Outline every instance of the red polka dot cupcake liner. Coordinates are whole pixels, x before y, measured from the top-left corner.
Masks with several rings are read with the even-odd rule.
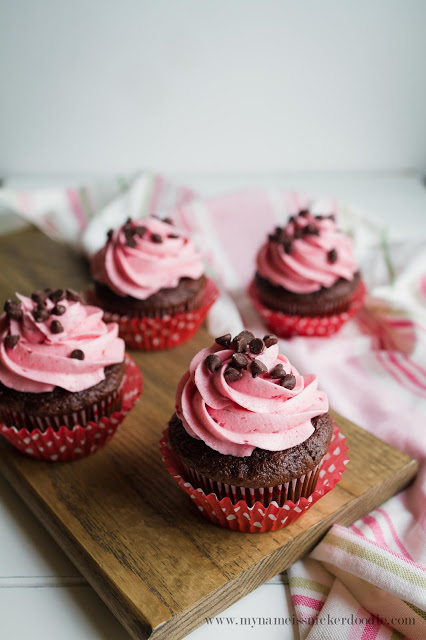
[[[306,316],[291,315],[278,311],[270,309],[263,305],[259,298],[255,283],[252,281],[248,289],[248,293],[256,309],[262,318],[265,324],[272,333],[282,338],[287,338],[293,336],[305,336],[326,337],[334,334],[351,318],[360,310],[363,304],[366,293],[366,287],[361,280],[350,302],[347,310],[341,313],[314,317]]]
[[[333,434],[329,449],[319,465],[308,474],[300,478],[276,487],[268,487],[255,490],[214,482],[186,468],[179,462],[170,446],[168,438],[168,428],[164,431],[161,443],[161,451],[166,468],[175,481],[188,495],[203,516],[212,523],[236,531],[254,533],[273,531],[286,527],[294,522],[323,496],[333,489],[340,480],[348,462],[346,439],[333,421]]]
[[[219,293],[217,286],[213,280],[208,279],[204,287],[201,306],[197,309],[155,317],[126,316],[106,311],[103,318],[105,322],[116,322],[119,326],[119,334],[129,348],[148,351],[170,349],[186,342],[193,337],[204,321],[208,312],[218,297]],[[88,302],[92,299],[93,289],[89,289],[87,293]]]
[[[132,358],[126,353],[125,358],[125,373],[121,387],[118,391],[115,401],[121,397],[121,409],[106,415],[111,408],[108,398],[98,405],[93,405],[87,409],[91,416],[98,415],[100,420],[87,420],[85,411],[80,412],[66,416],[50,416],[40,420],[39,428],[29,429],[22,426],[29,417],[24,414],[17,416],[20,427],[0,424],[0,433],[15,447],[24,454],[35,459],[56,462],[76,460],[94,453],[106,445],[113,436],[128,413],[136,403],[142,391],[142,375],[138,367]]]

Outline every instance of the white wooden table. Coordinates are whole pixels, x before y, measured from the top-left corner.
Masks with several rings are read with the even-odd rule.
[[[130,640],[128,635],[100,599],[0,475],[0,639],[11,640],[55,640],[59,637],[63,640]],[[246,186],[293,188],[317,195],[333,196],[387,223],[391,228],[390,237],[426,236],[426,191],[419,176],[398,174],[392,175],[296,175],[217,176],[189,175],[176,176],[177,180],[195,188],[203,195],[210,196]],[[289,591],[282,578],[278,576],[232,606],[210,624],[205,624],[187,637],[193,640],[216,640],[220,633],[221,640],[244,638],[268,640],[292,640],[298,637],[297,630],[290,624],[258,625],[261,618],[282,619],[292,616],[293,612]],[[241,624],[241,618],[254,618],[253,625]]]

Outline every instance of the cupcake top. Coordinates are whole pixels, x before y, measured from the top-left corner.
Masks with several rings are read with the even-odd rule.
[[[176,413],[188,434],[193,437],[204,441],[207,446],[225,455],[250,456],[255,448],[273,451],[281,451],[304,442],[314,431],[311,419],[328,411],[328,400],[326,394],[317,389],[317,378],[313,375],[301,376],[285,356],[279,354],[276,336],[266,335],[263,339],[257,338],[249,331],[243,331],[232,340],[230,334],[217,338],[213,346],[198,353],[193,359],[188,370],[178,384],[176,395]]]
[[[168,218],[161,220],[155,217],[150,217],[137,220],[128,219],[122,227],[108,232],[108,239],[104,247],[96,253],[92,260],[91,267],[93,278],[98,282],[107,286],[119,296],[129,296],[143,301],[163,288],[175,288],[183,277],[198,279],[204,274],[204,268],[201,256],[190,239],[181,235]]]
[[[358,268],[354,259],[352,240],[338,229],[333,215],[327,216],[314,216],[307,210],[301,210],[297,216],[292,216],[285,227],[277,227],[259,251],[257,257],[257,272],[273,284],[299,294],[308,294],[319,290],[323,287],[329,288],[340,278],[351,280]]]
[[[105,379],[104,367],[122,362],[124,358],[124,342],[118,335],[118,325],[114,323],[106,324],[102,321],[103,311],[96,307],[83,305],[79,294],[71,290],[47,290],[32,292],[31,298],[16,294],[19,301],[7,300],[4,306],[4,312],[0,317],[0,382],[7,387],[22,392],[40,393],[52,391],[57,386],[71,392],[77,392],[90,388]]]

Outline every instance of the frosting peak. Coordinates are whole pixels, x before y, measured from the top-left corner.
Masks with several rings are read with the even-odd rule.
[[[358,269],[353,254],[352,240],[337,228],[334,216],[314,216],[308,211],[303,210],[296,216],[292,216],[285,227],[277,227],[274,233],[270,234],[267,241],[260,249],[257,256],[257,272],[272,283],[295,293],[304,294],[315,292],[324,287],[331,287],[340,277],[350,281]]]
[[[169,219],[162,220],[153,217],[136,220],[128,220],[125,225],[114,231],[109,231],[107,243],[92,259],[91,268],[93,278],[98,282],[106,285],[119,296],[129,296],[143,301],[163,288],[172,288],[177,286],[182,277],[197,279],[203,275],[204,269],[200,253],[196,249],[191,240],[181,235]]]
[[[57,386],[74,393],[92,387],[105,379],[104,367],[122,362],[124,358],[124,342],[118,335],[118,327],[116,323],[105,324],[102,318],[104,313],[99,308],[82,304],[75,292],[59,290],[54,292],[48,290],[44,292],[34,292],[31,299],[16,293],[19,302],[7,301],[5,305],[5,312],[0,317],[0,382],[6,386],[17,391],[35,393],[50,392]]]
[[[231,335],[219,337],[213,346],[198,353],[193,359],[188,370],[178,384],[176,395],[176,412],[190,436],[204,441],[207,446],[225,455],[249,456],[256,447],[272,451],[280,451],[297,445],[306,440],[315,431],[310,419],[328,411],[328,400],[326,394],[317,390],[317,378],[313,375],[301,376],[285,356],[279,354],[276,336],[265,336],[262,341],[249,332],[242,332],[231,342]]]

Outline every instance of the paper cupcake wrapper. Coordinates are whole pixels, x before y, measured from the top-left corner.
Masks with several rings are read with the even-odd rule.
[[[155,317],[142,317],[136,316],[132,317],[104,311],[104,322],[116,322],[119,326],[119,334],[124,340],[127,346],[135,349],[148,351],[170,349],[186,342],[193,336],[203,323],[209,310],[216,300],[219,294],[219,290],[213,280],[208,279],[204,287],[201,302],[201,306],[197,309]],[[93,294],[93,289],[89,289],[87,293],[87,299],[91,301]]]
[[[37,428],[29,430],[25,427],[9,426],[0,423],[0,433],[21,452],[35,459],[49,461],[69,461],[78,459],[92,454],[103,447],[112,437],[128,413],[136,403],[142,391],[142,374],[133,359],[126,352],[125,359],[125,373],[121,389],[117,392],[116,399],[121,395],[122,399],[121,410],[112,412],[109,416],[101,415],[107,409],[108,401],[104,402],[104,407],[96,407],[100,416],[99,421],[80,419],[85,417],[85,412],[81,417],[80,413],[64,416],[69,420],[58,427],[56,419],[51,417],[46,420],[55,422],[55,427],[43,425],[43,429]]]
[[[271,488],[257,489],[255,495],[260,497],[263,490],[263,499],[250,504],[251,500],[238,499],[242,488],[222,485],[223,489],[217,494],[209,490],[209,486],[201,483],[194,477],[190,478],[177,459],[169,444],[167,428],[164,432],[161,442],[161,451],[166,468],[178,485],[187,493],[204,517],[214,524],[237,531],[255,533],[274,531],[293,523],[307,510],[339,482],[348,462],[346,439],[341,433],[337,425],[333,421],[333,434],[329,449],[317,469],[312,472],[316,482],[316,487],[311,475],[308,481],[315,487],[310,495],[294,501],[287,499],[281,504],[274,499],[268,503]],[[278,497],[278,487],[272,487],[272,497]],[[295,491],[301,489],[296,480]],[[238,501],[235,503],[234,492]],[[292,486],[286,490],[292,490]]]
[[[302,336],[307,336],[326,337],[334,334],[351,318],[359,311],[363,304],[366,292],[366,288],[361,280],[350,302],[347,310],[343,312],[335,314],[312,317],[286,314],[282,312],[270,309],[263,305],[259,298],[255,283],[252,281],[248,289],[248,293],[255,307],[270,331],[281,338],[286,338],[297,335]]]

